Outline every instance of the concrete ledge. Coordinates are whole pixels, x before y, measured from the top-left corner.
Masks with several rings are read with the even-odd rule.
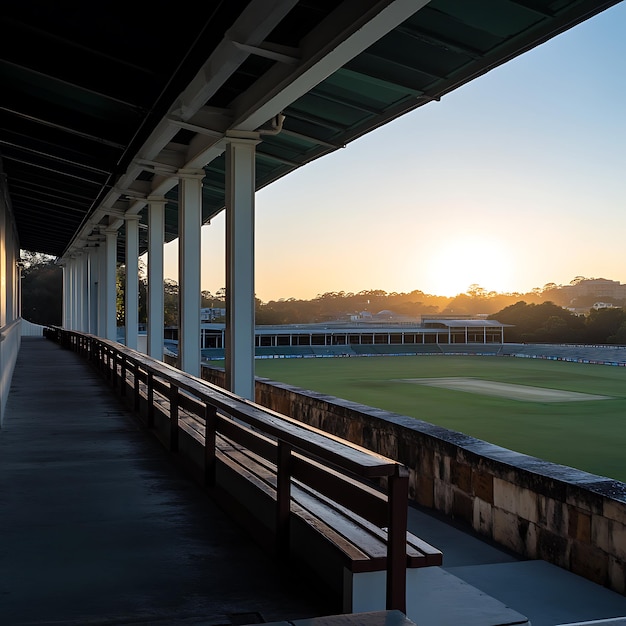
[[[417,626],[402,613],[394,610],[392,611],[382,611],[336,615],[305,619],[295,620],[291,622],[273,622],[266,625],[268,626]]]
[[[613,626],[626,626],[626,617],[615,617],[610,619],[595,619],[590,622],[570,622],[567,624],[558,624],[555,626],[592,626],[595,624],[609,624]]]
[[[529,619],[523,615],[452,574],[439,567],[430,567],[415,571],[412,581],[412,588],[407,591],[407,616],[421,626],[447,626],[451,624],[467,626],[499,626],[530,625]]]
[[[447,569],[451,573],[492,596],[496,597],[509,606],[522,610],[533,624],[554,625],[577,621],[614,618],[615,616],[626,615],[626,598],[605,588],[599,587],[588,580],[540,559],[515,562],[460,566]],[[530,607],[523,611],[522,607]]]

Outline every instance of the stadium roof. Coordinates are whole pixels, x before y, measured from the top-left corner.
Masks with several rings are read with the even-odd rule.
[[[177,170],[204,167],[203,216],[205,222],[224,208],[224,137],[227,132],[266,129],[256,156],[256,188],[262,187],[407,112],[439,98],[476,77],[610,7],[620,0],[328,0],[280,0],[269,4],[264,0],[229,0],[182,5],[156,0],[149,3],[74,3],[70,9],[53,2],[25,0],[0,4],[2,99],[0,106],[0,155],[22,248],[59,256],[98,240],[100,228],[120,224],[124,212],[144,214],[148,194],[166,194],[166,240],[177,238]],[[117,243],[123,251],[123,228]],[[147,245],[143,228],[141,250]]]
[[[351,333],[358,334],[389,333],[394,334],[420,332],[433,333],[439,330],[450,328],[505,328],[513,325],[499,322],[495,320],[460,319],[452,320],[436,320],[424,319],[421,324],[417,322],[412,324],[404,323],[397,324],[389,323],[364,324],[351,322],[334,322],[299,324],[269,325],[256,325],[256,333],[269,335],[280,334],[342,334]],[[202,322],[202,328],[207,330],[220,331],[225,330],[225,324],[217,322]],[[425,323],[434,323],[441,324],[441,327],[426,327]]]
[[[447,328],[498,328],[512,326],[509,324],[505,324],[495,320],[483,319],[423,319],[423,324],[438,324]]]

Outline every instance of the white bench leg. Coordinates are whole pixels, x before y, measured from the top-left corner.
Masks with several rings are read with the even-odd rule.
[[[354,574],[344,567],[343,582],[343,611],[347,613],[356,613],[386,610],[386,571],[358,573]],[[410,602],[411,593],[418,583],[418,569],[410,568],[406,571],[407,581],[407,610]]]
[[[376,611],[386,610],[386,572],[382,571],[376,572],[365,572],[355,574],[344,568],[343,603],[343,611],[347,613],[356,613]]]

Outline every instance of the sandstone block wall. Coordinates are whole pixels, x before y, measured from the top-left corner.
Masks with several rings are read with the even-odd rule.
[[[462,434],[415,419],[264,379],[256,379],[256,401],[260,404],[400,461],[410,469],[410,496],[417,503],[444,513],[471,526],[474,530],[525,557],[543,559],[626,595],[626,484],[517,453]],[[224,385],[224,371],[216,369],[203,368],[203,377],[218,385]]]

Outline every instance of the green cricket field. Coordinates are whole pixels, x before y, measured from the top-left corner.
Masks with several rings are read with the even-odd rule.
[[[626,482],[626,367],[620,367],[507,357],[433,355],[425,356],[289,359],[264,359],[256,361],[256,375],[409,416],[467,434],[522,453]]]

